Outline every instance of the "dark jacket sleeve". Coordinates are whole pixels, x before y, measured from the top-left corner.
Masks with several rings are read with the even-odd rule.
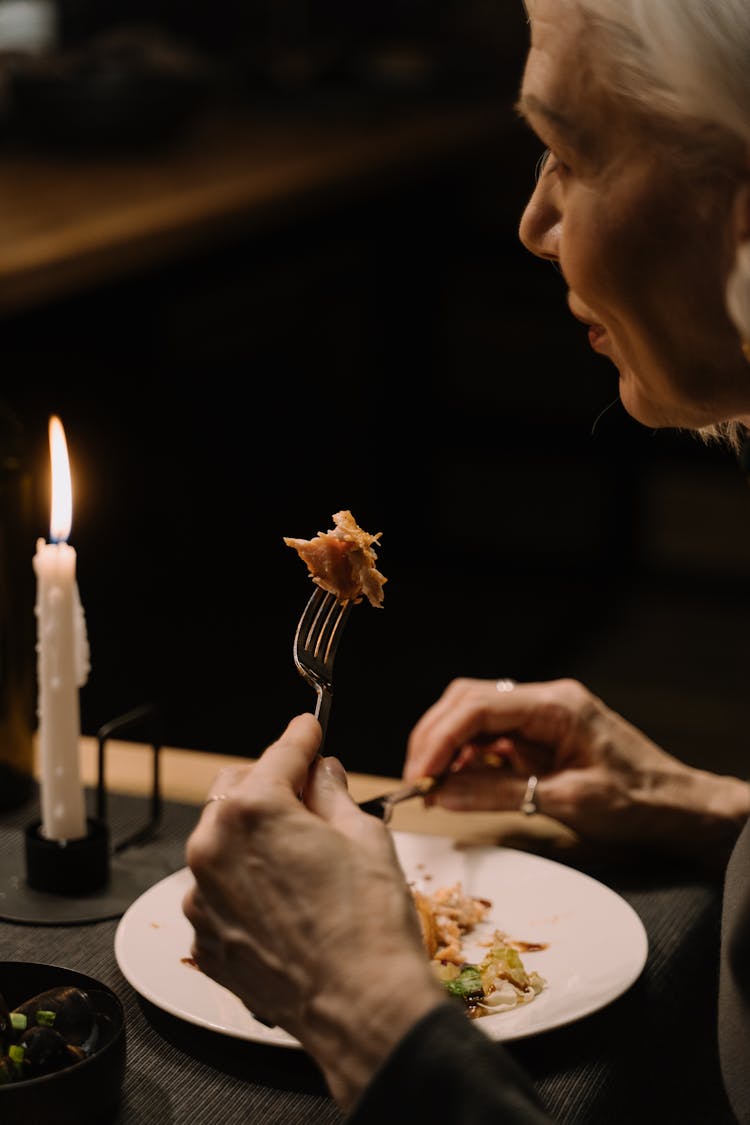
[[[737,841],[727,869],[723,902],[718,1032],[721,1067],[728,1096],[737,1120],[744,1124],[750,1122],[750,877],[750,821],[748,821]]]
[[[444,1125],[550,1125],[551,1119],[544,1110],[530,1081],[500,1044],[489,1039],[468,1017],[457,1003],[449,1001],[428,1012],[406,1035],[376,1074],[347,1120],[347,1125],[380,1125],[402,1121],[437,1121]]]

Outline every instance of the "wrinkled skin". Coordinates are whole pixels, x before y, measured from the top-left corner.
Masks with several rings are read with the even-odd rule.
[[[518,685],[511,691],[497,691],[495,681],[460,679],[453,682],[416,725],[409,739],[404,776],[408,780],[449,770],[444,784],[426,800],[454,810],[519,809],[530,773],[538,776],[535,798],[539,810],[569,826],[583,838],[600,844],[652,846],[722,864],[750,808],[750,788],[743,782],[693,769],[666,753],[574,679]]]
[[[729,146],[721,173],[699,174],[687,160],[695,138],[669,134],[636,116],[634,109],[597,93],[596,47],[581,51],[588,34],[574,0],[536,0],[531,4],[532,36],[518,106],[548,152],[538,182],[521,220],[519,237],[532,254],[556,262],[567,286],[570,311],[588,327],[591,346],[614,364],[619,375],[619,394],[627,411],[646,425],[696,428],[750,416],[750,374],[738,335],[725,306],[725,288],[734,260],[738,239],[750,237],[750,210],[745,190],[750,171],[750,157]]]
[[[311,715],[298,716],[251,769],[223,771],[217,778],[212,791],[229,794],[229,799],[208,803],[187,845],[187,860],[197,881],[184,900],[184,912],[196,931],[192,953],[200,969],[237,994],[253,1014],[292,1033],[319,1062],[339,1103],[346,1106],[414,1018],[445,998],[429,966],[413,901],[398,863],[390,833],[380,821],[361,812],[348,795],[343,770],[335,760],[316,760],[321,728]]]

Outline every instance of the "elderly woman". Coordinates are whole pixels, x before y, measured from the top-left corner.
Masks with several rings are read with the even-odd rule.
[[[557,263],[567,284],[570,312],[587,326],[591,346],[615,364],[624,407],[648,427],[674,426],[740,447],[750,414],[750,10],[747,0],[528,0],[531,40],[519,101],[520,112],[548,152],[520,226],[521,240],[534,254]],[[321,733],[315,718],[301,714],[248,772],[216,782],[231,799],[209,803],[187,847],[196,883],[183,904],[195,931],[194,955],[202,969],[240,996],[251,1010],[290,1031],[318,1063],[337,1102],[358,1125],[393,1117],[392,1082],[399,1081],[399,1108],[421,1113],[427,1086],[440,1121],[547,1121],[531,1085],[500,1045],[491,1042],[442,991],[424,955],[418,921],[386,828],[351,802],[339,763],[316,758]],[[456,680],[417,724],[409,740],[405,778],[439,773],[459,758],[463,767],[431,798],[452,809],[517,808],[525,795],[592,842],[653,847],[711,858],[726,869],[719,1020],[722,1071],[728,1096],[738,1120],[750,1122],[750,789],[745,781],[698,771],[671,757],[573,681],[516,685]],[[472,761],[472,748],[491,739],[507,768],[490,772]]]

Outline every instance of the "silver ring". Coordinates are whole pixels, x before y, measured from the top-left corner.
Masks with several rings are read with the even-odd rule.
[[[520,812],[527,816],[535,814],[538,810],[534,799],[538,781],[537,776],[532,774],[528,779],[526,789],[520,807]]]
[[[497,681],[495,685],[497,691],[503,693],[511,691],[515,688],[516,684],[515,680],[508,678],[502,678]]]

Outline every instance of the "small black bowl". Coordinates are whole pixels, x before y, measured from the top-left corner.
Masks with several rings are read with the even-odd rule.
[[[0,961],[0,993],[11,1011],[40,993],[55,987],[76,987],[87,992],[96,1011],[102,1043],[89,1057],[67,1068],[33,1079],[0,1085],[0,1122],[4,1125],[28,1125],[45,1122],[55,1125],[90,1125],[111,1120],[121,1095],[126,1059],[126,1031],[123,1005],[116,993],[96,979],[65,967],[48,964]]]

